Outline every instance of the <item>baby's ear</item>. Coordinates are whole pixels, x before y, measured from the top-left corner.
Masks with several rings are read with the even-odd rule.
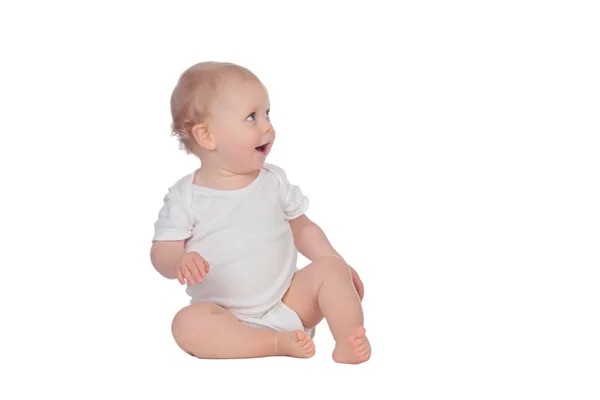
[[[208,128],[207,124],[201,123],[193,126],[192,129],[192,135],[199,146],[208,150],[214,150],[216,147],[216,143],[212,134]]]

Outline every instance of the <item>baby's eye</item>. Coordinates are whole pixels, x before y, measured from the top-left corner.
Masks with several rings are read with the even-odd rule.
[[[247,120],[252,121],[255,119],[255,114],[254,112],[250,114],[247,118]]]

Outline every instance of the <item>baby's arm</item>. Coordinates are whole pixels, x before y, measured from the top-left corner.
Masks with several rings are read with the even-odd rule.
[[[181,260],[185,253],[185,242],[191,235],[194,227],[189,202],[185,196],[186,190],[185,179],[182,179],[172,186],[164,197],[162,206],[158,213],[158,217],[154,225],[155,229],[150,254],[152,266],[163,276],[169,279],[178,279],[178,272],[177,264]]]
[[[184,254],[184,240],[179,240],[177,241],[154,241],[151,248],[151,262],[155,269],[164,277],[170,279],[177,279],[177,270],[176,266],[178,262]]]
[[[312,261],[318,257],[323,256],[336,256],[341,257],[337,251],[333,247],[321,228],[304,214],[296,218],[289,221],[292,231],[296,247],[303,256]]]
[[[291,184],[287,178],[284,170],[275,165],[269,164],[269,169],[277,175],[281,184],[281,198],[286,218],[289,221],[293,235],[294,243],[299,253],[311,261],[319,257],[328,256],[336,256],[345,261],[334,248],[321,228],[307,217],[305,213],[309,204],[308,198],[302,192],[298,186]],[[352,279],[362,301],[364,293],[364,288],[361,279],[355,270],[348,264],[352,275]]]

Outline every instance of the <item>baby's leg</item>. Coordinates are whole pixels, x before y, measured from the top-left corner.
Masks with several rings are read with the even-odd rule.
[[[352,281],[351,272],[346,263],[338,257],[320,257],[296,273],[288,290],[283,299],[284,303],[298,314],[305,327],[312,329],[324,316],[336,342],[336,346],[333,355],[335,361],[343,363],[359,363],[369,360],[371,353],[370,344],[365,334],[363,313],[360,299]]]
[[[191,355],[201,358],[215,359],[252,358],[271,356],[289,356],[301,358],[308,358],[315,354],[313,340],[302,331],[282,332],[248,326],[243,324],[229,311],[213,303],[201,302],[187,306],[179,311],[175,316],[172,323],[172,333],[178,346]]]

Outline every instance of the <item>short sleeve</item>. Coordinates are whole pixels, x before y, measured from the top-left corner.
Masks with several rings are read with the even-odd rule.
[[[154,232],[153,241],[159,241],[182,240],[189,238],[193,230],[193,220],[190,206],[187,203],[185,194],[182,189],[182,185],[178,183],[170,188],[168,192],[163,199],[163,204],[158,214],[158,217],[154,225],[155,230]]]
[[[279,182],[280,194],[280,198],[285,216],[287,221],[297,218],[306,212],[309,207],[310,202],[308,197],[304,194],[299,186],[291,183],[288,179],[284,170],[281,168],[272,164],[266,164],[265,167],[275,174]]]

